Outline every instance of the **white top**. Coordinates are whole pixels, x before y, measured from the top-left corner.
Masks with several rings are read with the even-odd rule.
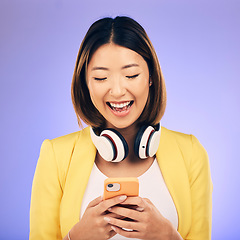
[[[156,159],[155,159],[149,169],[145,173],[138,177],[139,181],[139,196],[141,197],[148,198],[152,202],[162,215],[172,223],[177,231],[178,225],[178,215],[172,198],[168,190],[164,180],[160,169]],[[85,193],[82,202],[80,214],[80,219],[83,214],[89,203],[94,199],[98,197],[103,195],[104,181],[107,177],[99,170],[95,163],[94,163]],[[116,240],[129,239],[117,234],[110,239]]]

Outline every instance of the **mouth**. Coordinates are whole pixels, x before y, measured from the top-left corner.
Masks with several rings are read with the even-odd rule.
[[[128,101],[124,102],[118,103],[113,102],[115,103],[111,102],[106,102],[107,105],[114,111],[118,112],[122,112],[127,110],[131,107],[134,102],[135,101]]]

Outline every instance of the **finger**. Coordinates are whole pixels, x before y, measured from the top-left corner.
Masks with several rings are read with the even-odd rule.
[[[146,210],[152,211],[154,209],[152,208],[155,208],[154,204],[148,199],[148,198],[144,198],[142,199],[145,204],[146,208],[145,206]]]
[[[117,227],[131,230],[139,231],[141,227],[141,224],[138,223],[133,221],[127,221],[119,219],[112,218],[108,217],[104,217],[104,220],[108,223],[112,225],[117,226]]]
[[[107,224],[107,225],[103,231],[104,232],[105,232],[104,236],[101,236],[105,239],[109,239],[113,237],[115,234],[116,236],[116,232],[112,229],[110,224]]]
[[[101,214],[108,210],[108,208],[109,208],[117,204],[119,204],[123,202],[127,199],[127,196],[125,195],[120,195],[122,196],[117,196],[103,201],[99,204],[98,213]]]
[[[147,202],[149,204],[153,205],[153,203],[147,198],[143,198],[143,201]]]
[[[144,209],[144,208],[137,205],[126,204],[122,203],[123,204],[119,204],[115,206],[120,206],[121,207],[135,210],[139,211],[143,211]]]
[[[147,202],[142,199],[144,198],[138,197],[128,197],[121,205],[125,206],[129,205],[133,205],[137,206],[134,208],[137,209],[139,211],[143,211],[147,206]]]
[[[118,206],[114,206],[107,210],[111,212],[111,213],[115,213],[115,214],[123,216],[134,220],[139,221],[141,217],[141,213],[140,212],[133,209],[131,209],[123,207]]]
[[[110,239],[117,234],[111,227],[111,232],[110,230],[108,239]]]
[[[120,219],[124,219],[125,217],[118,214],[112,213],[107,213],[109,214],[104,215],[108,217]]]
[[[111,226],[111,227],[114,231],[115,232],[127,238],[134,238],[139,239],[139,232],[135,231],[127,231],[120,228],[116,226]]]
[[[102,203],[102,196],[100,196],[90,202],[88,205],[88,207],[94,207],[100,203],[101,201]]]

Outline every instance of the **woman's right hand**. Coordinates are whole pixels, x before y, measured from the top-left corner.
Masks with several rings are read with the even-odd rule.
[[[106,200],[102,200],[102,197],[99,197],[90,202],[83,215],[79,222],[70,230],[70,236],[71,240],[88,240],[88,239],[92,240],[94,239],[103,240],[112,238],[116,233],[112,229],[110,225],[104,219],[105,216],[116,217],[111,215],[114,213],[109,213],[108,210],[109,208],[114,206],[125,201],[127,196],[123,195],[119,196]],[[121,216],[118,217],[121,218]],[[63,238],[66,239],[68,238]]]

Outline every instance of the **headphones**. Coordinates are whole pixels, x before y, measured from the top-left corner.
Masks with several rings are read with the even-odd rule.
[[[93,142],[102,158],[110,162],[119,162],[123,160],[127,157],[129,150],[127,142],[124,138],[119,132],[112,128],[108,128],[102,131],[99,135],[96,133],[96,129],[90,128],[90,133],[92,141]],[[161,124],[159,123],[155,126],[149,126],[145,125],[140,128],[136,136],[134,144],[134,149],[135,155],[142,159],[154,156],[157,151],[159,145],[161,132]]]

